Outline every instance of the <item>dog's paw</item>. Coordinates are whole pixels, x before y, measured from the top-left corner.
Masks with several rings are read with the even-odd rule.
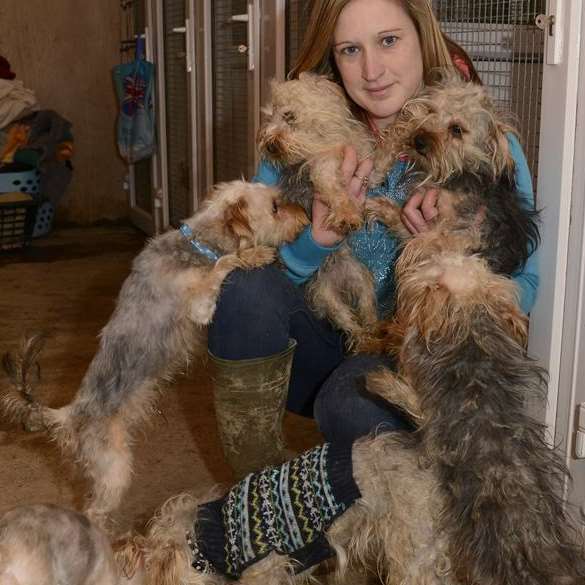
[[[364,225],[364,216],[358,209],[352,206],[344,206],[344,207],[331,210],[324,222],[327,228],[332,229],[342,234],[346,234],[351,231],[359,229]]]
[[[275,261],[277,253],[276,248],[265,246],[257,246],[240,251],[238,255],[242,267],[249,269],[258,268],[270,264]]]
[[[365,207],[365,216],[368,223],[375,221],[379,221],[388,226],[388,222],[393,223],[400,221],[401,208],[397,204],[385,197],[379,196],[381,197],[371,197],[366,200]]]
[[[365,205],[365,211],[366,223],[369,226],[376,221],[384,225],[392,234],[400,239],[409,239],[412,235],[402,221],[401,216],[402,211],[401,207],[394,202],[385,197],[373,197],[367,199]]]

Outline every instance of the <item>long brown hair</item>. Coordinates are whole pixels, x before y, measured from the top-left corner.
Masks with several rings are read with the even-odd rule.
[[[297,78],[300,73],[306,71],[327,75],[341,84],[341,80],[334,61],[332,49],[332,42],[335,26],[342,10],[352,0],[314,0],[305,35],[295,64],[288,75],[289,78]],[[431,82],[433,71],[439,68],[455,69],[451,55],[455,55],[465,63],[473,81],[479,82],[479,77],[465,51],[453,41],[444,35],[434,14],[429,0],[400,0],[414,23],[418,34],[422,52],[424,79],[425,83]]]

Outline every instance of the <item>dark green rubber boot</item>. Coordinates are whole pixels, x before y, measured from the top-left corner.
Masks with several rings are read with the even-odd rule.
[[[266,357],[240,360],[229,360],[218,358],[209,353],[213,386],[216,417],[220,438],[225,456],[237,479],[241,479],[250,472],[257,471],[268,465],[281,464],[286,458],[282,427],[293,356],[297,341],[290,338],[288,348],[281,353]]]

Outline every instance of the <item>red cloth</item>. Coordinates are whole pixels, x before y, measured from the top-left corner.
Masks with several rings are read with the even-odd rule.
[[[13,80],[15,77],[15,73],[11,69],[10,64],[7,59],[0,55],[0,79]]]
[[[470,81],[471,77],[470,68],[466,62],[460,55],[456,54],[452,54],[451,56],[453,63],[458,70],[462,74],[465,81]]]

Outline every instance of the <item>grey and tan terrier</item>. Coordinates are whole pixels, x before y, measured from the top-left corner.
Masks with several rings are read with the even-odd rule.
[[[429,230],[414,237],[403,229],[399,208],[380,198],[369,203],[369,213],[406,238],[396,269],[398,296],[394,318],[379,325],[371,339],[360,345],[362,350],[391,354],[397,358],[397,372],[381,371],[370,375],[367,387],[410,414],[420,428],[405,444],[432,471],[442,500],[438,529],[447,539],[451,571],[460,583],[490,584],[575,585],[585,582],[585,552],[582,539],[560,496],[569,478],[562,454],[546,445],[543,426],[525,411],[527,400],[546,400],[547,375],[526,353],[527,320],[519,308],[517,284],[507,276],[521,268],[538,242],[537,214],[522,203],[515,187],[514,163],[506,134],[511,129],[500,121],[484,89],[449,76],[406,104],[397,133],[424,182],[441,186],[438,217]]]
[[[304,210],[296,204],[284,203],[277,189],[258,184],[235,181],[218,185],[195,215],[185,221],[180,230],[174,230],[152,239],[134,261],[131,273],[122,286],[114,313],[100,334],[99,349],[88,368],[73,402],[61,408],[50,408],[35,401],[31,391],[33,367],[42,344],[39,336],[28,340],[15,358],[7,357],[4,362],[12,377],[15,385],[2,388],[1,397],[2,412],[15,420],[49,432],[63,450],[73,456],[90,482],[92,493],[87,512],[91,518],[101,521],[118,506],[131,481],[133,429],[150,414],[161,384],[187,363],[191,355],[205,351],[205,327],[212,318],[222,283],[227,275],[236,268],[255,268],[271,262],[275,259],[275,247],[294,239],[308,221]]]
[[[309,73],[301,73],[298,79],[272,83],[271,105],[266,108],[266,119],[259,133],[259,149],[262,157],[278,166],[281,172],[280,186],[286,199],[300,203],[310,215],[314,193],[318,193],[320,198],[330,209],[326,224],[343,235],[364,225],[364,212],[348,194],[341,170],[344,148],[348,144],[355,147],[359,161],[374,155],[376,143],[369,129],[353,115],[342,87],[325,77]],[[346,244],[327,258],[307,288],[308,301],[319,317],[327,317],[346,334],[350,348],[361,331],[372,326],[377,318],[376,303],[372,278],[367,268],[353,257]],[[364,188],[381,180],[385,169],[379,165],[388,163],[388,157],[383,157],[375,167],[370,178],[362,178]]]

